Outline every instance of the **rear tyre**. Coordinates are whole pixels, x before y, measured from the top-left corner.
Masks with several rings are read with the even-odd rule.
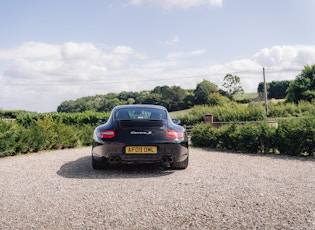
[[[92,156],[92,166],[94,170],[103,170],[107,168],[108,163],[103,161],[99,161],[95,160]]]
[[[171,164],[171,168],[176,169],[186,169],[188,167],[189,157],[187,157],[186,160],[185,160],[181,162],[175,162]]]

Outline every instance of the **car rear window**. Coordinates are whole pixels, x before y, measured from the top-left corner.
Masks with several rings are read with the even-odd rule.
[[[167,117],[166,111],[158,109],[148,108],[124,108],[115,111],[115,119],[118,120],[144,120],[142,119],[151,120],[165,120]]]

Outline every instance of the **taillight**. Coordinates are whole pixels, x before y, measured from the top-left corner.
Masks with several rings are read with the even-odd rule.
[[[105,131],[98,132],[98,136],[101,138],[107,139],[115,137],[115,130],[103,130]]]
[[[178,138],[182,138],[184,137],[184,133],[177,130],[167,130],[166,134],[167,136],[168,137],[174,139]]]

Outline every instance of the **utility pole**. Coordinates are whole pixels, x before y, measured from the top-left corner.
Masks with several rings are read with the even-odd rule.
[[[265,69],[263,66],[263,73],[264,87],[264,92],[265,106],[266,114],[268,114],[268,106],[267,101],[268,103],[267,94],[267,86],[265,76]]]

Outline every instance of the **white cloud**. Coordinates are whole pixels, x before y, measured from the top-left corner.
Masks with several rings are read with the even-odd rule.
[[[213,73],[231,73],[240,77],[244,89],[248,92],[256,92],[259,82],[263,82],[263,73],[262,69],[265,68],[266,78],[267,82],[282,80],[293,80],[302,70],[307,65],[311,65],[315,64],[315,46],[275,46],[270,48],[265,48],[256,53],[251,58],[239,60],[234,60],[223,65],[210,66],[209,71]]]
[[[252,56],[244,59],[235,60],[225,63],[209,66],[201,63],[207,63],[207,54],[204,49],[200,49],[187,52],[170,52],[165,57],[158,59],[150,59],[147,55],[137,53],[133,48],[126,46],[119,46],[111,48],[102,49],[90,43],[77,43],[71,42],[60,45],[54,45],[31,42],[9,50],[0,50],[0,64],[4,70],[0,74],[0,109],[23,109],[41,112],[54,111],[61,102],[67,100],[73,100],[81,97],[112,92],[150,90],[156,86],[169,85],[177,85],[187,89],[193,89],[205,78],[221,87],[224,76],[229,73],[239,76],[243,87],[246,92],[256,92],[258,84],[263,80],[262,67],[266,68],[266,81],[279,80],[288,80],[293,79],[301,72],[305,65],[313,65],[315,61],[315,46],[277,46],[262,49]]]
[[[108,88],[101,85],[93,84],[93,82],[101,82],[111,81],[112,77],[108,74],[110,69],[112,72],[117,68],[124,68],[124,65],[129,62],[129,59],[145,59],[144,55],[135,53],[132,48],[125,46],[118,46],[105,51],[96,47],[90,43],[78,43],[70,42],[59,46],[41,43],[29,42],[9,50],[0,50],[0,61],[6,64],[2,73],[0,73],[0,96],[1,98],[0,109],[5,102],[5,108],[12,109],[25,109],[33,111],[35,107],[40,107],[39,111],[52,111],[64,100],[73,99],[87,95],[95,94],[93,92],[105,93],[104,89],[107,90],[113,90],[112,86]]]
[[[201,49],[197,49],[199,50],[195,50],[190,52],[172,52],[167,55],[167,59],[172,60],[183,58],[198,56],[205,54],[205,50]]]
[[[0,50],[0,60],[8,60],[22,58],[47,58],[56,56],[60,55],[60,46],[51,44],[32,42],[27,42],[15,48],[7,50]]]
[[[263,49],[253,56],[255,57],[251,58],[260,65],[265,66],[272,68],[276,67],[277,68],[298,68],[302,66],[314,64],[315,62],[315,46],[274,46],[272,47]]]
[[[62,57],[63,58],[67,60],[74,60],[72,61],[78,60],[82,60],[99,59],[101,56],[102,55],[100,50],[96,48],[93,44],[89,43],[78,43],[70,42],[65,44],[61,47],[61,51]]]
[[[11,83],[18,80],[22,83],[32,82],[35,78],[37,83],[52,83],[56,82],[60,83],[77,81],[76,82],[104,79],[106,77],[108,68],[115,68],[123,66],[124,64],[129,58],[134,56],[136,58],[142,55],[137,55],[130,47],[120,46],[114,48],[108,52],[105,52],[99,49],[92,44],[88,43],[76,43],[70,42],[60,46],[51,46],[47,44],[40,44],[32,43],[33,50],[30,47],[28,42],[15,49],[11,50],[1,50],[0,53],[8,53],[7,59],[12,59],[13,61],[11,65],[7,67],[2,76],[2,81]],[[54,53],[51,49],[47,49],[47,53],[43,52],[45,47],[54,48]],[[20,50],[24,52],[16,52]],[[32,54],[36,53],[36,56]]]
[[[142,55],[138,55],[134,52],[132,48],[125,46],[118,46],[113,49],[112,49],[110,53],[104,55],[104,59],[105,63],[103,63],[113,67],[120,67],[131,57],[142,57]]]
[[[130,0],[130,4],[139,6],[142,5],[152,5],[164,8],[165,9],[170,9],[174,7],[176,7],[186,9],[193,7],[205,5],[207,5],[210,7],[222,7],[222,4],[223,0]]]

